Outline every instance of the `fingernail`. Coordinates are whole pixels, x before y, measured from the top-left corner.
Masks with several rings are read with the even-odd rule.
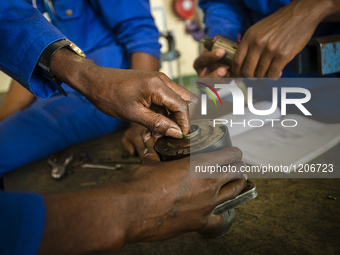
[[[226,68],[219,68],[218,71],[217,70],[219,76],[225,76],[227,72]]]
[[[243,174],[243,177],[247,180],[248,180],[248,176],[245,174]]]
[[[225,55],[225,50],[223,49],[217,49],[216,54],[217,57],[221,57]]]
[[[151,137],[151,132],[146,132],[148,133],[145,133],[143,138],[144,138],[143,142],[146,143],[152,136]]]
[[[166,133],[166,136],[170,136],[176,138],[181,138],[183,137],[183,133],[177,129],[173,128],[169,128]]]
[[[148,149],[146,148],[143,153],[143,157],[142,155],[143,158],[148,152]]]

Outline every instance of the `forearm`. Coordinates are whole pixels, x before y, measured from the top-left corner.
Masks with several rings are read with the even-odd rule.
[[[143,165],[136,169],[120,182],[109,183],[103,186],[71,193],[48,195],[43,196],[46,210],[46,224],[38,254],[86,254],[95,251],[117,251],[128,243],[146,241],[156,241],[168,239],[189,231],[203,231],[216,229],[222,225],[224,216],[212,214],[213,209],[222,202],[235,198],[245,188],[246,180],[238,174],[224,173],[217,178],[190,178],[190,163],[197,165],[209,165],[212,157],[220,165],[234,164],[235,166],[239,165],[242,154],[239,149],[232,147],[206,154],[196,155],[189,162],[188,158],[161,163],[158,155],[151,144],[147,144],[148,148],[142,159]]]
[[[131,70],[125,70],[110,68],[106,68],[98,66],[92,61],[81,57],[66,48],[62,48],[53,55],[50,66],[50,71],[59,79],[83,95],[105,114],[117,118],[142,124],[155,132],[178,138],[189,131],[188,117],[189,113],[189,109],[188,102],[192,97],[189,92],[175,83],[162,73]],[[170,111],[175,113],[175,121],[155,112],[149,107],[154,104],[167,107]]]
[[[159,69],[159,59],[147,53],[141,52],[135,52],[131,54],[131,68],[136,70],[149,71],[158,71]]]
[[[12,80],[10,87],[3,101],[0,106],[0,121],[4,120],[5,119],[16,112],[24,109],[30,105],[34,100],[35,96],[17,82],[14,80]]]
[[[120,183],[106,187],[102,187],[70,193],[45,195],[44,197],[46,208],[46,221],[43,236],[38,254],[81,254],[96,251],[117,251],[121,249],[126,241],[126,226],[128,219],[124,218],[127,214],[125,206],[126,205],[124,189]]]
[[[93,96],[98,92],[93,85],[94,79],[96,73],[95,69],[101,68],[92,61],[93,60],[85,59],[75,54],[71,51],[65,48],[56,52],[51,61],[51,72],[62,81],[70,86],[87,97],[89,96]],[[131,55],[131,68],[136,70],[151,71],[157,71],[159,68],[159,59],[147,53],[141,52],[136,52]],[[113,71],[114,69],[110,69]]]
[[[96,81],[94,77],[96,73],[96,69],[101,67],[96,65],[93,61],[89,59],[83,58],[79,56],[70,50],[66,48],[62,48],[55,53],[51,61],[51,71],[57,78],[88,98],[95,95],[100,92],[96,89],[95,83]]]
[[[340,21],[340,0],[326,0],[322,1],[316,0],[298,0],[296,7],[296,10],[304,10],[310,14],[310,18],[314,19],[318,22],[330,21],[333,22]],[[294,4],[294,0],[293,2],[290,4]]]

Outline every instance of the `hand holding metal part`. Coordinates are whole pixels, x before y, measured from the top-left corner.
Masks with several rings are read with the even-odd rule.
[[[230,68],[227,64],[223,62],[223,59],[226,53],[226,52],[223,48],[219,48],[217,49],[212,49],[212,51],[206,50],[202,52],[200,56],[196,59],[194,63],[194,67],[198,75],[198,77],[203,78],[226,78],[230,77]]]
[[[340,6],[338,1],[324,1],[312,0],[308,1],[300,0],[296,0],[286,5],[267,17],[259,21],[253,25],[247,30],[238,46],[227,38],[228,43],[224,43],[215,38],[211,40],[205,40],[205,47],[212,51],[205,51],[195,61],[194,66],[200,77],[205,78],[240,77],[271,78],[280,78],[284,68],[298,53],[302,51],[310,40],[317,26],[322,22],[326,20],[333,15],[339,17]],[[320,73],[331,73],[319,69]],[[338,68],[330,68],[333,70],[338,71]]]
[[[178,229],[186,229],[190,231],[202,231],[215,230],[223,225],[223,215],[217,215],[212,213],[215,207],[223,202],[227,201],[236,197],[245,188],[246,180],[238,173],[224,173],[218,178],[192,178],[190,172],[190,165],[204,165],[219,164],[224,165],[229,164],[235,164],[241,160],[242,153],[236,147],[225,148],[221,150],[197,155],[167,162],[161,162],[157,153],[152,147],[148,147],[148,151],[144,155],[142,159],[142,165],[126,177],[125,182],[135,185],[133,191],[135,195],[133,204],[134,208],[143,208],[136,220],[148,218],[143,224],[137,223],[134,226],[140,225],[147,229],[151,226],[151,231],[138,230],[133,227],[131,228],[132,236],[136,230],[139,234],[143,241],[151,241],[162,240],[174,236]],[[157,206],[150,206],[157,200]],[[145,195],[153,193],[152,197]],[[147,183],[153,183],[158,185],[150,185]],[[138,191],[143,189],[143,193]]]
[[[129,156],[137,155],[141,157],[144,153],[144,151],[146,148],[145,143],[144,145],[143,135],[147,130],[147,128],[141,125],[135,123],[131,123],[130,127],[125,131],[123,136],[121,140],[121,143],[124,150],[126,150]]]
[[[163,161],[169,161],[184,158],[189,156],[191,157],[199,153],[215,151],[224,148],[231,147],[232,145],[227,126],[219,124],[213,127],[212,120],[208,119],[191,120],[190,134],[189,134],[182,139],[177,139],[169,137],[163,137],[157,140],[155,145],[155,149]],[[225,201],[215,207],[212,214],[223,215],[224,220],[223,225],[216,229],[200,232],[204,237],[211,238],[221,238],[229,230],[235,218],[235,213],[234,208],[239,205],[255,198],[257,194],[256,186],[248,180],[246,186],[238,196],[230,200]],[[202,173],[198,173],[195,177],[200,178],[211,178],[211,174],[207,176]],[[236,162],[235,165],[244,165],[244,162]],[[195,167],[194,163],[191,162],[191,168]]]

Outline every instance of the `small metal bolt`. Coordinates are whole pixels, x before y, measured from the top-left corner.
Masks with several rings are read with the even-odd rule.
[[[337,200],[337,197],[330,195],[328,195],[327,198],[331,200]]]

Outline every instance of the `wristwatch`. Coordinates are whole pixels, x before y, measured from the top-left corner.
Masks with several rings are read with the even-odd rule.
[[[78,55],[84,58],[86,57],[85,53],[78,47],[73,43],[70,41],[66,39],[62,39],[51,44],[45,48],[38,61],[38,65],[41,69],[43,72],[44,76],[52,81],[55,88],[62,94],[66,96],[66,92],[62,89],[61,84],[62,82],[51,72],[50,67],[51,62],[52,58],[57,51],[62,48],[66,47],[71,50]]]

